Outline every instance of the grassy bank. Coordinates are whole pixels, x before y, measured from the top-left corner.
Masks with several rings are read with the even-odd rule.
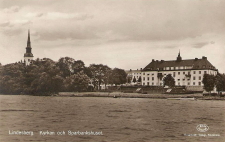
[[[65,97],[108,97],[125,98],[150,98],[159,99],[176,98],[194,98],[202,100],[225,100],[225,98],[224,97],[212,96],[203,96],[202,93],[190,94],[149,94],[131,93],[114,92],[108,93],[110,92],[61,92],[56,96]]]

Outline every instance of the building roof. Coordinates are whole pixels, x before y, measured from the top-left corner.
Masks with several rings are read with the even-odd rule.
[[[165,70],[166,67],[180,67],[185,66],[189,68],[187,69],[194,69],[192,70],[197,69],[195,70],[203,69],[207,69],[216,70],[216,68],[206,59],[208,58],[203,56],[202,59],[194,58],[196,59],[191,59],[183,60],[179,58],[177,58],[177,60],[166,61],[162,60],[161,61],[155,60],[157,61],[153,60],[152,61],[152,62],[147,65],[143,70],[143,71],[160,70]],[[175,70],[170,68],[169,68],[168,70]],[[185,69],[184,67],[183,69]]]
[[[141,73],[142,69],[142,67],[139,71],[138,69],[136,70],[130,70],[132,69],[128,70],[127,70],[124,72],[129,73]]]

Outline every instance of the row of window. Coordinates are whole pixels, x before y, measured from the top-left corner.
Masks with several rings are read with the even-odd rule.
[[[173,75],[175,78],[176,72],[173,72]],[[187,73],[188,74],[192,74],[191,73],[189,70]],[[180,75],[181,73],[182,72],[177,72],[177,74]],[[199,74],[203,73],[201,72],[203,71],[198,71]],[[193,74],[196,74],[196,71],[193,71]],[[208,71],[204,71],[204,74],[208,73],[206,72]],[[186,72],[183,72],[183,76],[184,74],[185,76]],[[152,76],[154,76],[154,73],[152,73]],[[145,75],[145,73],[142,74]],[[151,74],[146,74],[149,75]],[[164,75],[166,75],[165,73]]]
[[[197,78],[200,80],[203,78],[200,76]],[[197,77],[193,76],[193,80],[196,80],[196,78]],[[147,77],[147,81],[149,81],[150,77]],[[145,81],[145,77],[143,77],[143,81]],[[152,81],[154,81],[154,77],[152,77]],[[180,79],[176,79],[179,81],[180,81]],[[185,81],[185,79],[182,80]],[[189,78],[188,80],[190,80]],[[137,76],[137,78],[138,78],[138,77]]]
[[[149,81],[149,79],[151,78],[147,77],[147,81]],[[145,81],[145,77],[143,77],[143,81]],[[152,77],[152,81],[154,81],[154,77]]]
[[[194,81],[192,85],[197,85],[201,86],[203,84],[200,82],[197,83],[195,82]],[[148,81],[146,85],[150,85],[150,83]],[[188,82],[187,85],[190,85],[190,82]],[[151,85],[154,85],[154,83],[153,81]],[[181,85],[179,81],[178,84],[179,85]],[[162,84],[163,83],[160,83],[160,87]],[[184,85],[185,85],[185,83],[181,84]],[[145,83],[142,84],[145,85]]]
[[[192,66],[179,66],[177,67],[169,67],[157,68],[157,70],[173,70],[186,69],[191,69],[194,67]],[[206,68],[206,66],[204,65],[202,65],[202,68]],[[193,68],[200,68],[200,66],[196,66]],[[212,66],[207,66],[210,68],[215,68]],[[147,69],[153,70],[153,68],[149,68]]]

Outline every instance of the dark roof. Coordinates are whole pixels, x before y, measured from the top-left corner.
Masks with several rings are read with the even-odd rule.
[[[24,57],[33,57],[33,54],[31,53],[26,53],[25,52]]]
[[[181,60],[182,61],[174,60],[168,61],[160,60],[162,61],[155,60],[157,61],[153,60],[152,61],[152,62],[147,65],[143,70],[143,71],[158,70],[163,70],[164,67],[173,67],[188,66],[192,68],[190,69],[211,69],[216,70],[214,66],[208,61],[206,57],[202,56],[204,57],[201,59],[196,59],[198,58],[193,59]],[[172,70],[171,68],[170,70]]]

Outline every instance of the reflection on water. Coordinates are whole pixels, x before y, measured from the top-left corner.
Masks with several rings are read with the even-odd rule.
[[[225,119],[224,115],[225,105],[224,101],[209,101],[199,100],[195,101],[185,100],[148,99],[140,98],[96,98],[58,97],[20,96],[0,95],[0,141],[6,142],[21,141],[138,141],[194,141],[206,141],[210,142],[215,141],[225,141],[224,131],[225,125]],[[57,135],[51,136],[41,136],[38,131],[61,131],[102,131],[103,135],[97,136],[81,136],[70,136],[66,135],[62,136]],[[9,135],[9,130],[19,130],[34,131],[34,136]],[[206,124],[210,127],[207,132],[203,133],[196,130],[197,124]],[[184,134],[219,134],[221,136],[213,137],[188,136]]]

